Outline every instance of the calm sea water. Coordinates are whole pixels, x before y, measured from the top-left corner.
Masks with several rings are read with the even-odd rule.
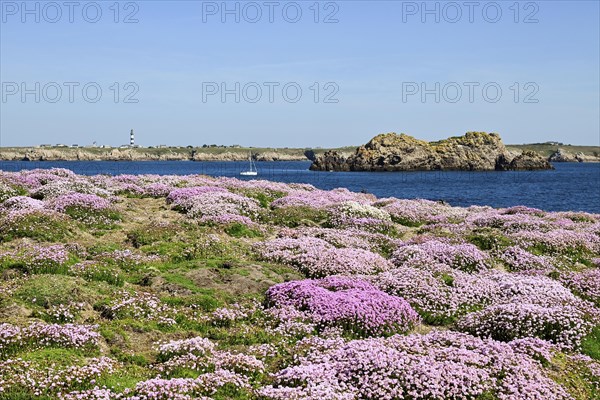
[[[379,173],[357,172],[309,172],[310,161],[293,162],[256,162],[260,178],[274,181],[308,183],[322,189],[344,187],[354,191],[363,190],[381,197],[420,198],[445,201],[455,206],[486,205],[497,207],[507,207],[517,205],[524,205],[551,211],[573,210],[600,213],[600,163],[555,163],[555,170],[547,171],[473,172],[459,171],[437,172],[389,172]],[[5,161],[0,163],[0,170],[13,171],[25,169],[61,167],[69,169],[79,174],[165,174],[201,174],[251,179],[238,174],[249,167],[247,162],[201,162],[181,161],[115,162],[105,161],[33,162]]]

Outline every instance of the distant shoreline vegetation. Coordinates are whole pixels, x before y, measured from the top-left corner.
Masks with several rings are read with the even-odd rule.
[[[348,156],[354,153],[358,146],[350,146],[335,148],[278,148],[207,145],[197,147],[191,146],[164,146],[134,147],[122,146],[118,147],[56,146],[43,146],[9,147],[0,147],[0,161],[187,161],[246,161],[250,152],[256,161],[314,161],[315,157],[319,156],[329,151]],[[557,154],[560,158],[550,159],[551,162],[580,161],[589,162],[600,161],[600,146],[584,146],[564,144],[555,142],[529,144],[506,145],[507,150],[517,152],[532,151],[547,159]],[[584,156],[579,160],[575,158],[578,154]]]

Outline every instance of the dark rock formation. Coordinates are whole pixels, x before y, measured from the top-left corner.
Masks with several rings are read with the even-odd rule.
[[[316,156],[311,165],[310,170],[326,171],[349,171],[349,163],[347,163],[347,159],[343,156],[337,153],[336,151],[331,150],[326,152],[320,156]]]
[[[510,163],[510,170],[530,170],[549,169],[553,169],[550,163],[540,155],[534,152],[530,151],[524,151],[521,155],[516,156]]]
[[[314,151],[313,150],[307,149],[306,151],[305,149],[304,155],[307,159],[314,162],[316,158],[316,155]]]
[[[378,135],[365,145],[358,147],[353,155],[345,157],[333,151],[328,152],[315,158],[310,170],[327,171],[408,171],[447,170],[471,170],[476,171],[495,170],[530,169],[551,169],[551,165],[541,157],[535,157],[531,154],[521,155],[519,159],[515,161],[500,139],[499,135],[493,133],[469,132],[463,136],[450,138],[436,142],[425,142],[404,134],[389,133]]]

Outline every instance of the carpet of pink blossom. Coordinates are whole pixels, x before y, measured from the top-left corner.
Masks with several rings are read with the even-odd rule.
[[[427,200],[386,198],[340,189],[325,191],[310,185],[189,175],[107,175],[81,176],[65,169],[0,172],[0,399],[185,400],[361,400],[600,400],[600,215],[578,212],[549,212],[523,206],[500,209],[478,206],[463,208]]]

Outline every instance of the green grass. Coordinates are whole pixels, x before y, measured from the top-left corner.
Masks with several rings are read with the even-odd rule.
[[[19,186],[13,185],[6,185],[5,183],[1,183],[3,184],[0,184],[0,203],[4,202],[6,200],[11,197],[18,196],[22,196],[27,194],[27,190]]]
[[[120,287],[124,286],[125,280],[125,273],[118,268],[108,266],[104,266],[100,265],[97,269],[92,269],[84,273],[82,276],[86,281],[95,282],[105,282],[111,285],[115,286]]]
[[[80,351],[62,348],[44,348],[23,353],[20,356],[23,360],[38,363],[42,363],[55,364],[55,365],[67,367],[74,364],[80,364],[84,359]]]
[[[116,250],[123,250],[123,246],[117,243],[97,243],[93,245],[92,245],[87,248],[87,252],[91,255],[98,255],[104,253],[108,253],[112,252]]]
[[[177,230],[174,226],[165,226],[147,225],[136,229],[135,229],[127,233],[127,240],[136,248],[151,245],[158,242],[163,242],[170,241],[172,237],[176,234]]]
[[[111,348],[111,355],[115,357],[118,361],[125,364],[136,365],[141,367],[145,367],[149,365],[149,361],[144,355],[140,354],[128,354],[117,348]]]
[[[450,286],[450,287],[454,286],[454,277],[448,274],[445,273],[441,275],[441,278],[445,285]]]
[[[289,227],[308,226],[320,226],[326,222],[328,216],[326,211],[307,207],[296,206],[292,207],[279,208],[272,210],[268,217],[270,223]]]
[[[414,221],[410,219],[398,216],[396,216],[392,215],[391,217],[392,221],[401,225],[408,227],[419,227],[425,224],[425,222],[421,221]]]
[[[581,349],[582,353],[587,355],[596,360],[600,360],[600,326],[596,326],[592,331],[582,342]]]
[[[103,230],[108,229],[116,229],[118,222],[122,220],[122,214],[114,210],[100,210],[96,211],[76,206],[71,206],[66,208],[64,212],[75,221],[79,221],[86,227]]]
[[[546,369],[550,374],[552,379],[563,386],[568,392],[574,400],[595,400],[600,398],[600,378],[591,372],[586,363],[581,361],[575,361],[564,354],[559,353],[551,360],[551,368]]]
[[[169,297],[162,297],[161,300],[166,304],[173,306],[189,306],[193,305],[196,309],[206,312],[213,312],[216,308],[224,306],[228,302],[232,300],[230,296],[225,293],[217,291],[214,289],[197,288],[197,292],[192,295],[184,297],[177,296]]]
[[[6,220],[0,223],[0,242],[4,242],[13,240],[17,238],[29,238],[41,241],[54,242],[60,242],[68,237],[73,237],[74,233],[74,229],[66,218],[62,218],[41,213],[32,213],[17,218],[10,221]]]
[[[104,376],[97,380],[97,383],[99,387],[105,386],[118,393],[120,393],[129,388],[134,388],[137,383],[144,380],[152,378],[152,374],[149,373],[147,369],[145,369],[140,366],[128,365],[126,369],[121,369],[114,374]]]
[[[249,189],[243,189],[239,190],[240,194],[257,200],[262,208],[268,208],[273,201],[286,195],[284,192],[274,192],[270,191],[266,192],[253,190]]]
[[[99,300],[106,297],[113,292],[101,282],[87,282],[80,278],[62,275],[33,275],[22,284],[14,293],[16,299],[19,299],[26,307],[33,308],[40,307],[44,309],[53,306],[64,304],[85,302],[84,303],[93,304]]]
[[[472,244],[476,246],[480,249],[485,251],[502,249],[508,247],[512,245],[512,241],[498,231],[492,228],[483,228],[475,231],[471,234],[466,237],[467,241]]]
[[[98,331],[107,341],[110,344],[117,341],[117,338],[121,339],[124,343],[128,341],[128,337],[126,331],[120,326],[116,324],[110,323],[105,323],[100,326]]]
[[[573,155],[579,152],[581,152],[587,155],[596,155],[600,154],[600,146],[583,146],[566,144],[562,145],[538,144],[522,144],[520,145],[505,145],[510,150],[529,151],[533,151],[542,155],[548,157],[560,148]]]
[[[257,230],[252,229],[243,224],[239,223],[233,223],[225,228],[225,232],[229,235],[236,238],[246,237],[247,238],[256,238],[262,236],[261,232]]]

